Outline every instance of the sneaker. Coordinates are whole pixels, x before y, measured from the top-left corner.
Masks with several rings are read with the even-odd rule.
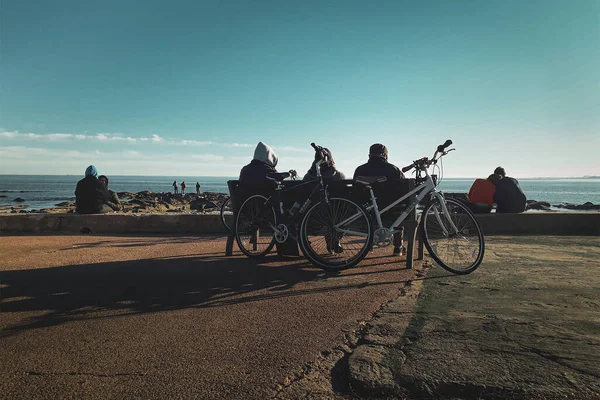
[[[405,249],[401,246],[394,246],[393,255],[396,256],[402,256],[404,252]]]

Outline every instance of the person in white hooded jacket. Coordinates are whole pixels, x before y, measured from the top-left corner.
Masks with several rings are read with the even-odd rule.
[[[239,179],[239,183],[245,185],[259,184],[268,181],[265,176],[269,173],[277,172],[276,168],[275,168],[278,162],[278,158],[272,148],[262,142],[259,142],[255,150],[253,160],[247,165],[242,168]]]

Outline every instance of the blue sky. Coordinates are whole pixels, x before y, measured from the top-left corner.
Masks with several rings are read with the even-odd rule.
[[[390,161],[402,167],[418,157],[430,156],[437,145],[450,137],[457,150],[444,159],[445,177],[486,177],[499,164],[515,177],[600,175],[600,4],[597,0],[489,1],[200,1],[53,1],[1,0],[0,5],[0,174],[81,174],[90,163],[106,175],[161,175],[234,176],[249,162],[258,140],[273,146],[280,159],[279,170],[296,169],[304,174],[312,159],[311,140],[331,149],[339,168],[349,176],[367,157],[369,146],[377,141],[388,145]]]

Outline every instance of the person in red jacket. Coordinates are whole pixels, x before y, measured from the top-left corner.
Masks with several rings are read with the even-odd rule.
[[[468,204],[470,209],[475,213],[489,213],[493,206],[494,200],[494,196],[496,192],[496,184],[500,181],[501,177],[496,174],[491,174],[487,179],[477,178],[471,187],[468,194],[469,203]]]

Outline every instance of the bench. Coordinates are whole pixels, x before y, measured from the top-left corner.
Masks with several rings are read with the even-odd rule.
[[[382,209],[393,201],[415,188],[415,179],[403,179],[395,182],[387,182],[372,185],[378,201],[379,208]],[[370,204],[369,194],[365,187],[359,184],[355,184],[353,180],[344,180],[329,183],[328,190],[331,197],[342,197],[349,198],[363,205]],[[229,180],[228,184],[231,200],[233,215],[232,228],[234,225],[238,210],[247,197],[253,194],[258,193],[268,196],[273,194],[274,185],[269,185],[260,188],[239,186],[239,180]],[[404,239],[407,243],[407,259],[406,264],[408,269],[412,269],[419,224],[416,212],[414,209],[402,223],[404,227]],[[385,226],[389,226],[397,216],[393,218],[394,212],[399,212],[414,199],[414,195],[399,204],[382,216]],[[297,243],[290,244],[286,242],[282,245],[277,244],[277,251],[280,256],[300,256]],[[306,185],[306,190],[290,190],[290,196],[284,196],[284,204],[287,210],[297,198],[309,195],[310,185]],[[228,235],[225,252],[227,256],[232,256],[236,233],[232,230]],[[299,185],[304,181],[284,181],[283,184],[286,189]],[[419,241],[417,252],[417,260],[423,259],[423,248],[422,241]]]

